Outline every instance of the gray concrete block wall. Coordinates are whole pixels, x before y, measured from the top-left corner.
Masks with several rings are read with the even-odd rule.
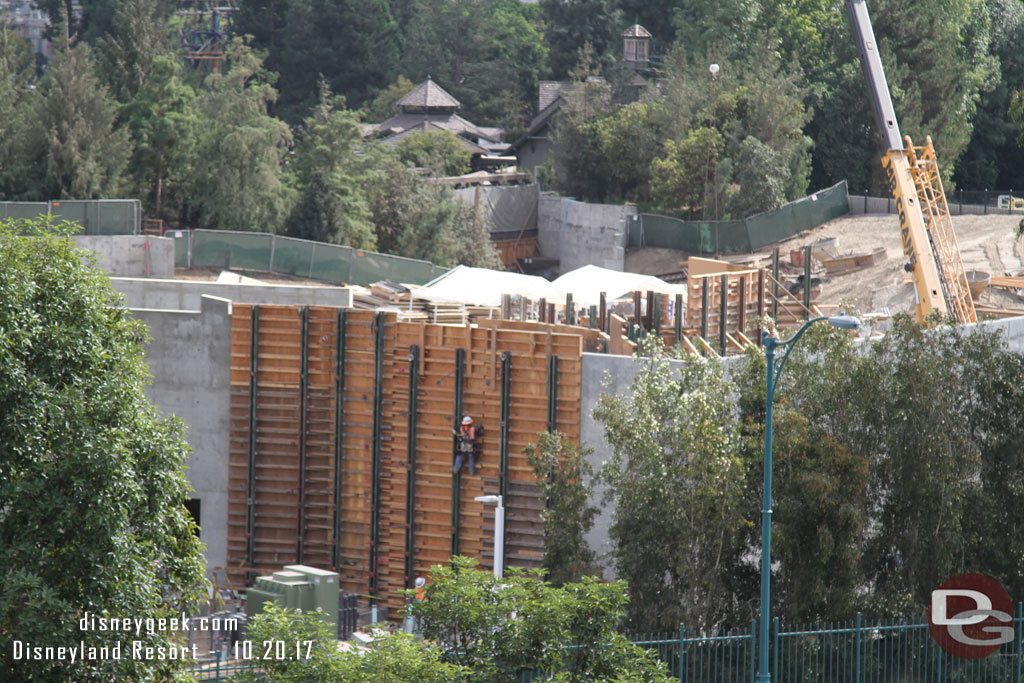
[[[93,252],[96,265],[112,276],[166,278],[173,278],[175,257],[174,248],[174,240],[170,238],[141,235],[98,235],[94,236],[73,236],[76,247]]]
[[[209,569],[227,564],[227,536],[230,410],[231,301],[203,295],[198,311],[132,310],[132,315],[149,326],[151,341],[145,353],[154,382],[147,388],[147,396],[163,413],[180,417],[186,426],[186,438],[192,449],[188,462],[187,478],[195,491],[191,496],[200,500],[200,537],[206,546],[204,554]]]
[[[538,243],[542,256],[561,259],[560,272],[565,273],[585,265],[594,265],[618,271],[624,270],[625,249],[627,244],[627,216],[636,215],[636,206],[627,206],[584,203],[565,198],[542,196],[538,209]]]
[[[111,281],[115,289],[124,295],[126,307],[133,308],[191,311],[199,310],[201,297],[205,295],[214,296],[238,303],[292,305],[310,305],[344,307],[352,307],[353,297],[352,288],[293,285],[260,285],[237,283],[221,283],[189,280],[126,278],[112,277]]]

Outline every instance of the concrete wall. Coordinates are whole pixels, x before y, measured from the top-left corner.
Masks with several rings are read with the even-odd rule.
[[[94,252],[96,259],[96,265],[112,276],[137,277],[174,278],[174,239],[169,238],[141,235],[102,235],[100,236],[77,236],[73,238],[77,247]]]
[[[181,311],[134,309],[131,313],[149,326],[152,340],[145,352],[154,381],[147,389],[148,398],[164,412],[181,418],[187,426],[186,438],[193,451],[188,462],[187,477],[195,491],[191,496],[200,500],[200,538],[206,545],[205,556],[208,568],[227,565],[228,476],[230,415],[231,301],[203,295],[197,311]]]
[[[630,387],[642,365],[629,356],[615,356],[600,354],[584,353],[582,361],[581,414],[581,441],[594,450],[589,459],[596,472],[613,454],[605,439],[602,425],[593,419],[592,413],[603,392],[625,395],[631,395]],[[610,555],[611,549],[609,533],[614,508],[612,504],[604,505],[602,501],[604,488],[594,485],[591,495],[591,503],[600,509],[593,528],[586,538],[599,557],[605,570],[605,578],[614,579],[613,562]],[[1024,316],[1002,320],[979,323],[977,327],[984,330],[1000,330],[1009,348],[1018,353],[1024,353]],[[741,362],[743,357],[731,356],[725,360],[727,374],[731,365]],[[670,361],[673,367],[681,366],[681,361]]]
[[[627,239],[626,216],[636,215],[636,207],[615,205],[589,204],[565,198],[542,196],[538,209],[538,241],[541,254],[547,257],[561,259],[560,273],[564,273],[589,264],[620,271],[624,269],[625,250]]]
[[[302,304],[344,307],[352,307],[353,296],[351,288],[290,285],[262,285],[165,279],[114,278],[110,279],[114,287],[125,296],[127,307],[134,308],[191,311],[200,310],[200,298],[205,295],[213,296],[240,303],[292,305]]]

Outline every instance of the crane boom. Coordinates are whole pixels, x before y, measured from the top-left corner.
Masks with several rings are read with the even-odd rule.
[[[875,115],[884,148],[882,162],[889,188],[895,201],[901,229],[901,240],[904,252],[908,258],[916,295],[915,311],[918,322],[923,322],[933,311],[963,323],[976,321],[976,315],[942,187],[931,139],[922,147],[915,147],[909,138],[902,139],[865,0],[846,0],[846,9],[860,53],[862,64],[872,97]]]

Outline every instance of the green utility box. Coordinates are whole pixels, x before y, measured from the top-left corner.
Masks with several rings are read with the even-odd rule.
[[[315,612],[318,608],[323,610],[327,622],[336,628],[338,620],[338,594],[339,586],[337,573],[301,565],[290,565],[270,576],[258,577],[254,586],[247,591],[246,606],[247,619],[251,619],[262,611],[264,605],[272,600],[279,606],[293,610],[300,609],[304,612]]]

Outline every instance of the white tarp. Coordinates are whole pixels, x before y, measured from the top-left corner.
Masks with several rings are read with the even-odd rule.
[[[560,291],[563,302],[567,293],[573,293],[574,306],[587,307],[600,304],[600,292],[606,292],[606,302],[610,303],[635,291],[645,292],[650,291],[673,295],[681,293],[686,301],[686,286],[670,284],[652,275],[616,271],[592,265],[587,265],[559,276],[552,284]]]
[[[435,302],[464,303],[483,306],[500,307],[502,294],[519,295],[535,300],[545,298],[554,303],[564,300],[565,295],[549,281],[541,277],[511,272],[469,267],[460,265],[416,290],[415,296]]]

